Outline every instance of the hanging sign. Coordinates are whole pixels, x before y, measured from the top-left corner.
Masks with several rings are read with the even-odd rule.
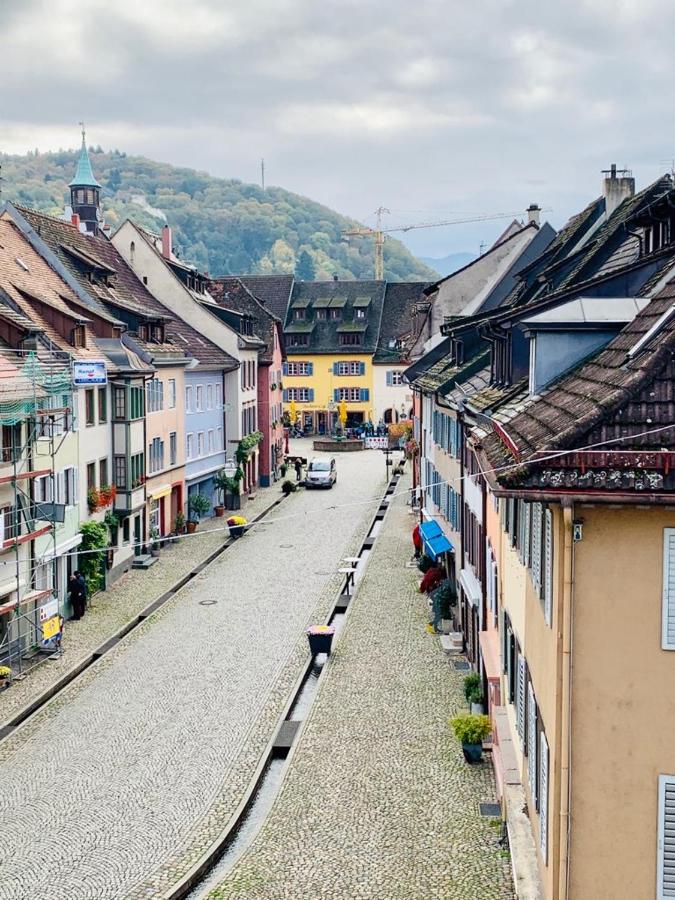
[[[107,371],[105,361],[101,360],[85,361],[77,360],[73,362],[73,385],[78,386],[103,385],[107,384]]]
[[[43,639],[47,640],[53,637],[60,632],[60,617],[56,615],[46,621],[42,624],[42,629]]]

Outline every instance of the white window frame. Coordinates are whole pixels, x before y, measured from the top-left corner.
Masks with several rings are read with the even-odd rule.
[[[197,457],[203,457],[205,450],[205,435],[204,431],[197,432]]]
[[[191,385],[187,385],[185,388],[185,409],[186,413],[192,413],[193,409],[192,407],[193,399],[193,389]]]
[[[176,379],[168,379],[168,408],[172,409],[176,407]]]
[[[223,404],[222,393],[222,384],[216,382],[215,389],[215,405],[216,409],[221,409]]]
[[[186,459],[190,460],[194,459],[194,433],[188,433],[186,436]]]
[[[207,410],[213,410],[213,383],[207,384],[206,399]]]
[[[177,463],[177,432],[173,431],[169,433],[169,449],[170,465],[174,467]]]
[[[540,732],[539,784],[540,848],[544,864],[548,866],[548,808],[549,752],[548,744],[543,728]]]
[[[207,443],[208,453],[210,454],[215,452],[215,435],[213,429],[209,429],[207,435]]]
[[[195,411],[200,412],[204,411],[203,406],[204,402],[203,389],[203,385],[196,385],[195,404]]]

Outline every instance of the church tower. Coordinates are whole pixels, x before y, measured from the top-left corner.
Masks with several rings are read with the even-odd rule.
[[[86,146],[84,124],[80,123],[82,127],[82,144],[75,174],[69,185],[71,196],[71,205],[73,213],[79,215],[81,223],[85,226],[87,232],[95,234],[98,232],[100,220],[100,192],[101,186],[94,176]]]

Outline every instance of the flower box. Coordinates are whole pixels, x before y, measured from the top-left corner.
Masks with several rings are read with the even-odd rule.
[[[331,651],[332,642],[335,632],[334,626],[330,625],[314,625],[307,630],[307,634],[309,642],[310,650],[313,656],[322,653],[329,655]]]

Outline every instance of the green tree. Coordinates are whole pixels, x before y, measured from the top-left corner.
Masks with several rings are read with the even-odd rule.
[[[302,250],[298,259],[295,271],[296,278],[303,281],[313,281],[315,278],[315,267],[311,256],[306,250]]]
[[[108,527],[103,523],[90,520],[81,524],[82,541],[79,550],[79,568],[82,573],[86,583],[89,597],[105,587],[104,566],[105,552],[109,542]]]

